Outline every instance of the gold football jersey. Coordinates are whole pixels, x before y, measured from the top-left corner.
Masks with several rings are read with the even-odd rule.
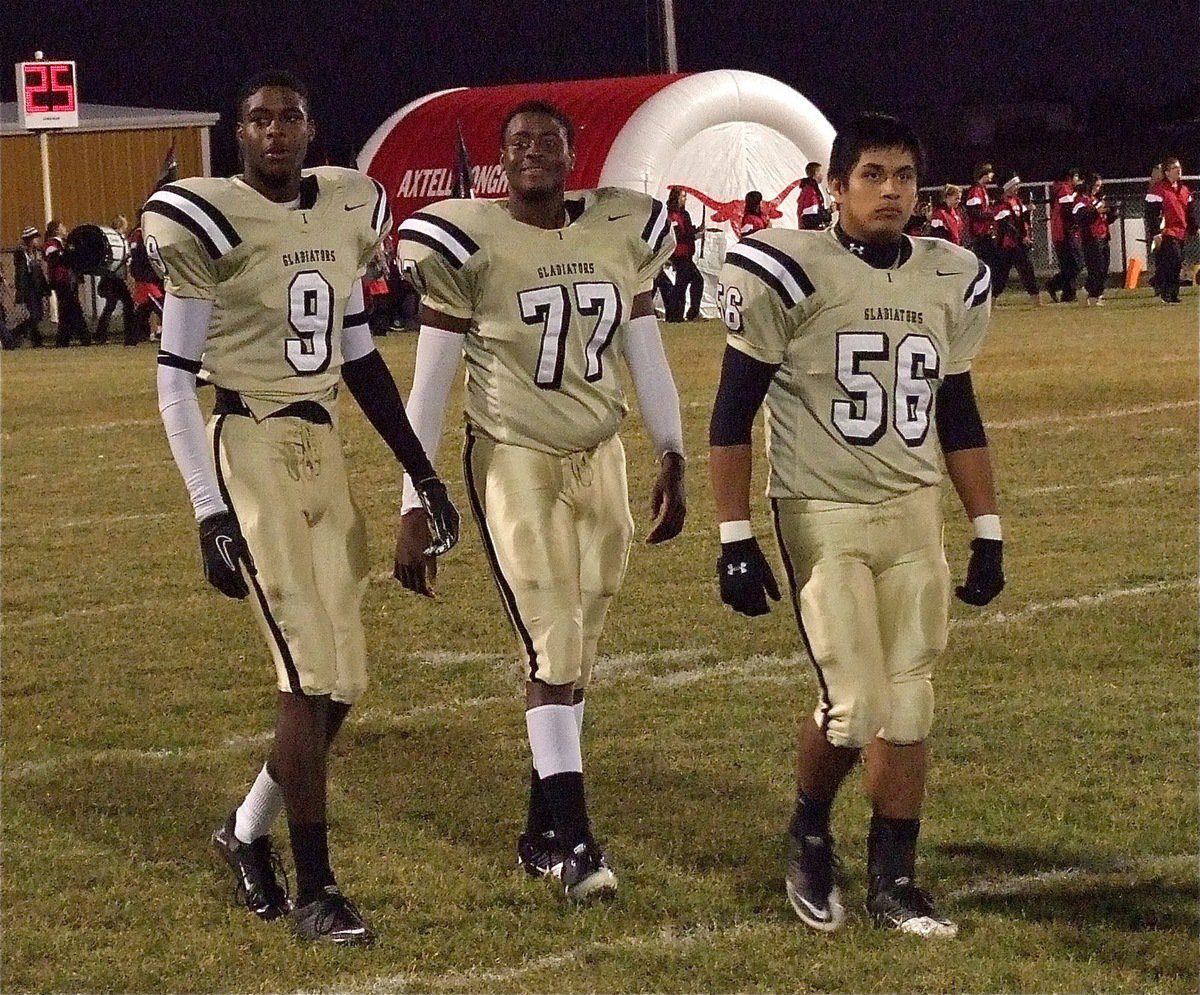
[[[767,393],[768,496],[871,504],[940,481],[942,472],[933,414],[937,389],[947,375],[967,372],[981,345],[990,315],[990,272],[971,252],[940,239],[910,238],[911,254],[889,270],[874,269],[841,243],[832,229],[823,232],[768,230],[740,242],[728,252],[720,278],[719,298],[729,345],[762,362],[779,366]]]
[[[445,200],[409,217],[399,227],[401,263],[432,310],[473,321],[464,343],[467,372],[466,414],[470,422],[496,441],[560,455],[590,449],[615,434],[628,408],[615,362],[622,353],[633,297],[652,288],[655,277],[670,256],[675,243],[664,205],[648,196],[614,187],[568,194],[569,199],[582,198],[582,211],[563,229],[547,230],[515,221],[502,201]]]
[[[351,291],[392,223],[388,201],[380,183],[357,171],[332,166],[304,170],[298,207],[272,202],[238,178],[191,178],[162,187],[147,200],[143,222],[148,254],[162,273],[167,291],[179,297],[213,300],[214,307],[200,375],[203,380],[240,393],[258,418],[297,400],[331,401],[340,375],[342,328]]]

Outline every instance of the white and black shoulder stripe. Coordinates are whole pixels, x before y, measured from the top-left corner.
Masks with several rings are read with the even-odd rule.
[[[986,264],[980,262],[976,276],[967,289],[963,299],[968,309],[974,308],[987,301],[990,291],[990,270]]]
[[[372,178],[371,181],[375,188],[377,197],[371,217],[371,225],[377,236],[382,236],[391,226],[391,213],[389,200],[386,191],[380,182]]]
[[[775,291],[787,309],[791,309],[814,292],[814,286],[798,261],[790,255],[774,246],[751,236],[738,243],[729,250],[725,258],[725,263],[742,269],[756,276]]]
[[[480,250],[479,246],[468,234],[455,224],[437,215],[427,212],[417,212],[403,221],[399,228],[400,238],[425,245],[441,254],[453,269],[458,269]]]
[[[641,234],[641,238],[649,245],[653,254],[657,254],[660,250],[670,228],[668,213],[664,203],[652,198],[650,214]]]
[[[242,241],[235,228],[221,211],[205,198],[181,185],[169,184],[154,193],[146,202],[145,211],[158,214],[178,224],[191,232],[214,260],[222,258],[239,245]]]

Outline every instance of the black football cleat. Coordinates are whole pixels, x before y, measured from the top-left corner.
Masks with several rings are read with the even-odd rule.
[[[530,876],[536,878],[560,878],[565,855],[559,850],[554,829],[540,833],[521,833],[517,843],[518,866]]]
[[[559,877],[564,886],[566,897],[574,901],[583,902],[593,899],[606,899],[614,897],[617,889],[617,879],[598,843],[579,843],[570,854],[564,859]]]
[[[821,931],[831,932],[840,927],[845,920],[845,912],[835,880],[836,858],[830,836],[807,835],[797,838],[789,834],[785,883],[787,896],[795,912],[806,925]]]
[[[309,941],[344,946],[368,946],[375,942],[375,935],[352,902],[344,896],[336,885],[327,885],[318,899],[291,911],[292,930],[298,938]]]
[[[233,872],[235,879],[235,900],[263,920],[271,921],[289,913],[293,909],[287,890],[287,877],[280,857],[274,849],[269,835],[264,835],[249,843],[242,843],[234,834],[235,814],[231,814],[225,823],[212,834],[211,841],[215,850]],[[284,884],[278,884],[281,876]]]
[[[890,881],[875,877],[871,883],[866,908],[876,926],[900,931],[924,937],[951,938],[957,936],[958,928],[956,924],[939,913],[933,903],[932,896],[926,891],[917,887],[910,877],[901,877]]]

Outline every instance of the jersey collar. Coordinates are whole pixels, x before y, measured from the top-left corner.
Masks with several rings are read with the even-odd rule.
[[[860,241],[849,236],[838,222],[834,228],[835,235],[840,243],[848,250],[873,268],[880,269],[898,268],[912,255],[912,244],[908,237],[902,235],[899,243],[869,243]]]

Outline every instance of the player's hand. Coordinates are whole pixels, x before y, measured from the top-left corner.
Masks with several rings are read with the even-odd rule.
[[[395,549],[393,577],[406,589],[430,598],[436,597],[433,585],[437,574],[437,558],[427,552],[431,545],[428,514],[422,509],[415,508],[403,513],[398,530]]]
[[[766,599],[768,595],[775,601],[780,601],[780,592],[772,570],[756,539],[750,538],[722,544],[717,566],[722,602],[742,614],[752,617],[768,613],[769,609]]]
[[[199,523],[199,535],[205,576],[207,581],[220,592],[230,598],[243,599],[247,597],[249,589],[239,567],[243,566],[249,574],[256,575],[256,568],[234,513],[227,510],[207,517]]]
[[[964,584],[956,588],[956,596],[965,603],[975,606],[984,606],[993,600],[1004,588],[1005,582],[1002,566],[1003,540],[976,538],[971,543],[972,551]]]
[[[1151,241],[1151,247],[1153,251],[1157,251],[1161,248],[1162,240],[1162,235],[1160,234],[1153,237]]]
[[[682,455],[669,451],[662,458],[659,471],[651,497],[651,513],[655,520],[655,524],[645,540],[647,544],[657,544],[675,538],[682,530],[686,516],[686,502],[684,480],[685,461]]]
[[[427,518],[427,527],[431,537],[431,541],[424,550],[425,555],[433,557],[443,555],[451,550],[459,539],[460,527],[460,515],[450,499],[444,483],[438,477],[431,477],[414,484]]]

